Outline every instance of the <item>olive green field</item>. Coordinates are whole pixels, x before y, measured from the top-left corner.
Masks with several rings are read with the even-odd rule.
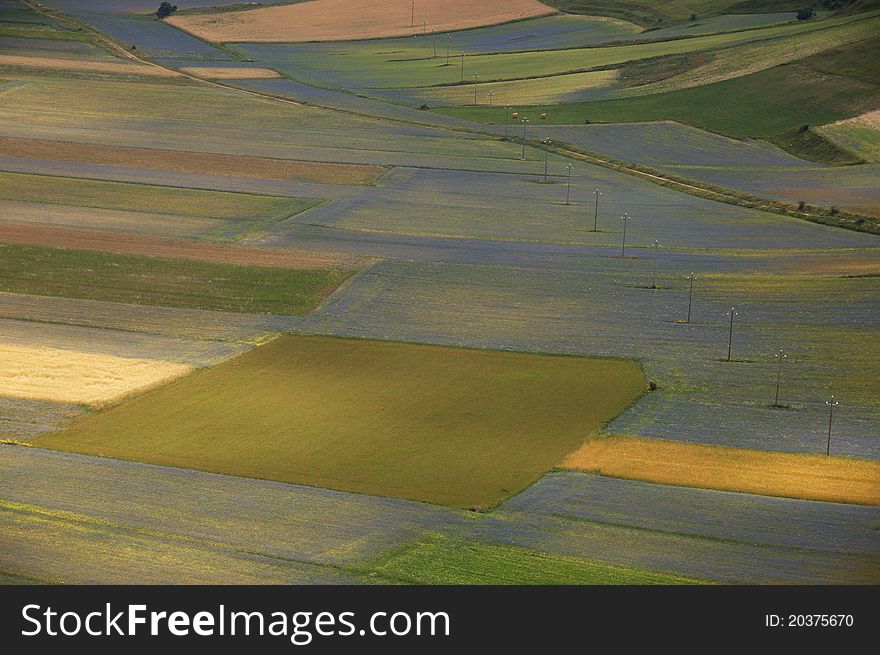
[[[369,572],[391,581],[412,584],[497,584],[502,585],[531,584],[568,585],[633,584],[645,585],[706,584],[706,582],[622,566],[611,566],[560,555],[550,555],[525,548],[466,540],[438,534],[429,534],[416,543],[408,544],[372,563]]]
[[[38,246],[1,244],[0,249],[0,292],[66,297],[146,305],[283,315],[301,315],[313,310],[354,273],[350,270],[328,269],[292,269],[148,256],[143,256]]]
[[[221,473],[402,498],[465,508],[487,509],[533,483],[637,398],[645,386],[640,367],[633,361],[540,355],[305,335],[285,335],[236,358],[193,374],[107,410],[78,420],[71,428],[34,439],[35,446]]]

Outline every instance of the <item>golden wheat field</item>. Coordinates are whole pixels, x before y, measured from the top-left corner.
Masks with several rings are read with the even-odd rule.
[[[2,54],[0,58],[0,65],[30,68],[72,71],[142,75],[154,77],[177,77],[178,73],[160,67],[134,63],[118,63],[111,61],[97,61],[85,59],[75,59],[10,55]]]
[[[643,438],[615,436],[586,442],[563,460],[563,467],[594,472],[613,477],[642,480],[665,484],[815,500],[880,506],[880,462],[822,455],[773,452],[685,443]]]
[[[115,403],[129,396],[182,376],[194,370],[192,366],[164,361],[128,358],[60,349],[9,344],[0,344],[0,396],[86,405],[99,407]]]
[[[419,0],[413,4],[408,0],[365,0],[354,4],[346,0],[313,0],[308,2],[229,12],[172,16],[165,21],[210,42],[288,42],[345,40],[400,36],[425,32],[442,32],[479,27],[556,13],[554,9],[536,0],[484,0],[480,2],[469,0]]]
[[[279,73],[273,70],[265,68],[223,67],[187,67],[180,69],[184,72],[193,75],[213,79],[267,79],[280,77]]]

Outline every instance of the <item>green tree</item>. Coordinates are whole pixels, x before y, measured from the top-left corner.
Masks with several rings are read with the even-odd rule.
[[[169,2],[162,2],[159,7],[155,13],[158,19],[163,19],[175,12],[179,8],[175,5],[173,5]]]
[[[813,7],[810,7],[798,10],[796,17],[797,17],[797,20],[807,20],[813,18],[815,15],[815,11]]]

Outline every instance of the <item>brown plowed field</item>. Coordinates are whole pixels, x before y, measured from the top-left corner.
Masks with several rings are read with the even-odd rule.
[[[365,264],[365,260],[351,255],[328,253],[315,253],[255,248],[234,247],[199,241],[168,238],[30,224],[0,223],[0,243],[43,246],[143,256],[150,256],[222,263],[293,269],[329,269],[334,268],[353,269]]]
[[[129,75],[134,74],[155,77],[176,77],[179,73],[157,66],[152,66],[136,63],[117,63],[109,61],[99,61],[84,59],[72,59],[22,56],[18,55],[0,55],[0,65],[57,70],[66,70],[86,72],[113,73]]]
[[[183,152],[143,148],[110,146],[12,137],[0,137],[0,155],[57,161],[70,161],[83,163],[178,171],[192,173],[260,179],[293,179],[321,183],[365,185],[371,183],[388,168],[380,166],[315,162],[197,152]]]
[[[535,0],[416,0],[414,8],[410,0],[364,0],[354,3],[349,0],[314,0],[306,2],[241,11],[173,16],[165,21],[210,42],[291,42],[345,40],[402,36],[427,31],[442,32],[473,28],[556,13],[555,9]]]

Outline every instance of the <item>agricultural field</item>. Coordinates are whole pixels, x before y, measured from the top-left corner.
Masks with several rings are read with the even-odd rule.
[[[590,101],[518,108],[527,115],[547,114],[547,123],[576,125],[588,122],[628,122],[672,120],[737,138],[763,138],[781,146],[796,155],[816,161],[838,164],[860,163],[858,157],[844,146],[837,148],[834,141],[823,138],[822,125],[856,117],[880,105],[878,78],[877,40],[873,14],[856,14],[853,22],[797,36],[729,49],[692,61],[663,56],[640,67],[629,64],[619,73],[636,81],[634,86],[614,92],[631,98],[597,98]],[[503,108],[482,107],[441,109],[445,113],[458,117],[502,123],[507,119]]]
[[[555,126],[543,128],[541,134],[585,151],[602,153],[620,161],[637,163],[684,178],[700,181],[714,187],[734,189],[756,197],[778,199],[797,205],[802,201],[809,205],[823,207],[835,206],[869,216],[880,216],[880,191],[877,186],[877,165],[873,164],[831,166],[799,158],[766,141],[755,139],[734,139],[674,122],[650,122],[646,123],[602,124],[574,126]]]
[[[802,3],[790,0],[664,0],[657,2],[646,2],[642,0],[629,0],[625,2],[615,2],[611,0],[600,0],[596,2],[587,2],[583,0],[552,0],[548,3],[566,12],[595,14],[612,16],[626,19],[647,27],[655,28],[668,22],[685,21],[692,15],[701,19],[729,12],[733,14],[751,11],[760,12],[789,10],[792,15],[797,10],[802,8]]]
[[[328,184],[357,185],[375,183],[376,179],[387,171],[386,167],[290,160],[170,150],[104,146],[91,144],[6,137],[0,139],[0,155],[28,159],[74,162],[80,164],[91,164],[172,171],[229,177],[280,180],[287,179]]]
[[[494,564],[482,570],[482,579],[500,583],[531,575],[535,560],[559,578],[584,580],[599,573],[649,581],[741,581],[796,584],[878,579],[874,508],[669,487],[570,472],[552,474],[489,515],[476,515],[422,503],[191,471],[37,449],[4,446],[0,484],[5,542],[0,571],[41,581],[104,582],[399,582],[400,572],[424,580],[461,578],[461,564]],[[447,547],[442,567],[425,560],[428,544],[439,554]],[[456,556],[447,549],[456,544],[471,544],[471,551]],[[424,564],[421,568],[395,566],[396,557]],[[583,561],[585,541],[590,543],[591,560]],[[620,516],[621,498],[633,513]],[[500,567],[504,560],[519,565]],[[172,503],[177,512],[164,511]]]
[[[727,0],[491,2],[269,2],[245,10],[238,2],[185,0],[170,20],[157,20],[147,0],[0,1],[0,583],[699,584],[874,584],[880,581],[880,430],[876,364],[880,359],[880,187],[873,119],[880,105],[876,2],[858,0],[798,21],[799,3]]]
[[[435,41],[423,38],[396,48],[381,41],[323,44],[256,43],[234,45],[233,51],[308,84],[375,94],[388,89],[439,87],[472,83],[476,74],[481,82],[536,79],[600,69],[617,69],[630,62],[729,48],[760,41],[764,44],[760,50],[773,47],[779,42],[786,46],[783,52],[791,52],[802,40],[809,38],[824,43],[826,49],[850,39],[866,38],[876,31],[877,17],[834,17],[817,23],[785,24],[750,30],[642,43],[638,42],[615,45],[614,38],[608,45],[516,52],[471,53],[463,51],[453,52],[449,62],[442,47],[434,48]],[[344,68],[338,65],[341,57],[347,62]],[[488,106],[485,97],[477,104]],[[608,85],[609,92],[617,85]]]
[[[880,506],[880,462],[813,455],[798,455],[690,444],[650,439],[613,436],[586,442],[577,450],[566,457],[563,465],[568,468],[594,472],[619,478],[643,480],[673,485],[815,500]]]
[[[351,271],[292,268],[285,269],[148,256],[92,252],[85,250],[36,246],[4,245],[0,250],[0,260],[3,264],[0,276],[0,290],[7,292],[47,295],[117,302],[252,313],[301,314],[314,308],[351,275]],[[86,287],[81,281],[92,276],[92,282]]]
[[[853,118],[822,126],[816,129],[821,135],[866,161],[875,163],[880,162],[880,110],[875,110]]]
[[[276,340],[230,362],[142,396],[127,405],[84,420],[71,430],[39,438],[39,446],[270,479],[468,507],[490,507],[526,486],[635,399],[645,385],[639,367],[631,362],[566,358],[291,335]]]
[[[258,234],[274,224],[319,204],[316,199],[262,196],[183,188],[167,187],[0,172],[0,206],[9,211],[3,219],[15,222],[49,223],[66,227],[100,229],[195,238],[229,242]]]
[[[48,401],[97,407],[118,402],[127,396],[164,383],[190,373],[193,369],[188,366],[166,362],[87,354],[43,347],[26,347],[4,344],[0,348],[0,370],[4,382],[0,386],[0,394],[6,397]]]
[[[298,3],[240,11],[203,14],[187,14],[171,16],[167,22],[208,42],[235,42],[320,41],[386,37],[417,34],[428,30],[444,32],[471,28],[551,14],[556,10],[536,0],[488,0],[475,5],[465,0],[438,0],[419,6],[418,11],[405,0],[365,0],[354,7],[343,0],[317,0],[310,3]]]

